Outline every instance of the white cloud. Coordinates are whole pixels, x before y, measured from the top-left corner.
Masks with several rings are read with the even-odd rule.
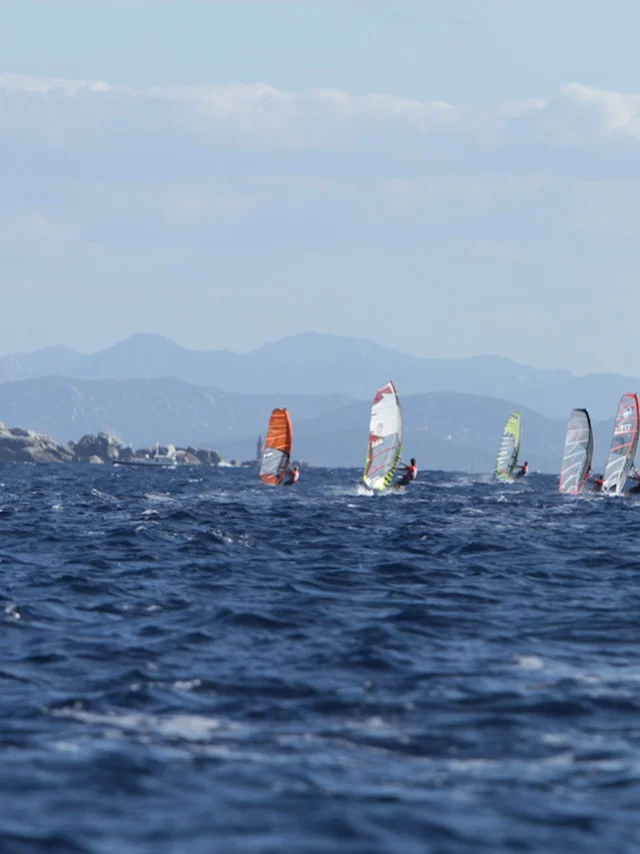
[[[68,96],[75,96],[80,92],[85,91],[102,93],[115,90],[128,91],[125,87],[113,87],[101,81],[79,81],[62,78],[38,78],[19,74],[5,73],[0,75],[0,89],[6,93],[19,92],[26,92],[34,94],[46,94],[52,92],[59,91]]]
[[[562,89],[566,104],[569,108],[567,112],[575,118],[584,118],[592,130],[592,141],[616,137],[636,140],[640,139],[640,95],[618,93],[572,83]]]
[[[620,185],[636,167],[640,129],[640,95],[610,92],[571,83],[553,97],[507,102],[483,109],[376,94],[356,95],[330,89],[291,94],[263,84],[138,89],[105,83],[1,74],[0,79],[0,218],[11,243],[21,246],[30,239],[49,253],[53,244],[171,243],[196,245],[261,244],[290,240],[301,246],[315,241],[421,243],[467,242],[470,254],[493,254],[511,241],[561,240],[604,230],[611,236],[632,232],[640,217],[640,205],[630,193],[620,202]]]
[[[616,135],[637,138],[640,134],[640,94],[624,94],[569,82],[556,96],[503,103],[483,109],[456,106],[437,100],[429,102],[383,94],[354,95],[338,90],[318,90],[292,94],[261,83],[139,89],[96,81],[84,81],[55,78],[40,78],[7,73],[0,75],[0,97],[4,108],[2,128],[31,127],[34,120],[64,125],[73,115],[75,127],[90,135],[98,118],[124,122],[120,130],[135,130],[161,124],[186,134],[199,132],[213,135],[229,129],[260,146],[275,139],[286,149],[298,144],[315,145],[319,140],[328,147],[337,147],[350,141],[349,133],[385,129],[412,133],[418,138],[454,133],[480,142],[507,142],[510,126],[537,124],[540,129],[553,127],[556,142],[591,142]],[[46,107],[47,100],[61,109],[53,115]],[[582,134],[576,137],[576,126],[582,126]]]
[[[191,87],[157,87],[141,90],[94,81],[37,78],[4,73],[0,78],[1,129],[4,135],[33,132],[37,126],[50,132],[43,134],[42,141],[66,139],[69,146],[101,137],[106,129],[109,139],[124,133],[136,140],[148,130],[170,132],[172,140],[194,145],[206,140],[213,148],[238,143],[260,152],[275,147],[285,152],[298,148],[335,150],[368,141],[375,149],[381,141],[375,136],[382,133],[385,144],[436,145],[440,136],[462,137],[480,145],[506,143],[511,125],[534,122],[544,123],[547,113],[564,115],[567,137],[562,140],[562,127],[558,128],[559,141],[570,141],[577,112],[589,111],[595,127],[623,133],[635,132],[639,97],[602,92],[573,84],[566,87],[557,99],[543,99],[504,103],[484,110],[453,106],[441,101],[428,102],[376,94],[361,96],[333,90],[318,90],[300,94],[286,93],[264,84]]]
[[[553,97],[506,102],[482,109],[378,94],[356,95],[330,89],[291,94],[264,84],[135,88],[98,81],[83,81],[1,74],[0,79],[0,170],[81,179],[102,179],[132,183],[148,180],[205,180],[213,175],[314,176],[332,179],[359,176],[372,180],[421,178],[425,176],[495,174],[600,177],[623,176],[636,156],[634,148],[640,138],[640,95],[617,93],[570,83]]]

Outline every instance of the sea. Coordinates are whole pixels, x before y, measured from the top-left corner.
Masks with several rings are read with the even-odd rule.
[[[33,852],[285,854],[467,854],[506,852],[640,852],[640,501],[593,495],[575,498],[558,495],[556,477],[533,474],[513,485],[496,484],[487,476],[424,471],[407,490],[373,496],[359,485],[359,470],[308,469],[294,488],[263,488],[254,470],[222,468],[139,469],[113,466],[3,464],[0,468],[0,551],[2,639],[0,666],[0,851],[6,854]]]

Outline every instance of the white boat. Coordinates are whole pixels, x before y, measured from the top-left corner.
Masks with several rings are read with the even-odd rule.
[[[155,454],[138,457],[134,456],[126,459],[119,459],[115,462],[119,465],[157,467],[172,468],[177,466],[177,459],[175,453],[161,454],[159,448],[159,443],[157,443]]]

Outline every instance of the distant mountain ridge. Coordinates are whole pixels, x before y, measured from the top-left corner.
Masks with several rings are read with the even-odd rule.
[[[137,335],[97,353],[84,355],[64,347],[55,347],[30,353],[15,353],[0,359],[0,383],[54,375],[81,380],[151,380],[170,377],[192,384],[245,394],[342,394],[368,401],[377,387],[392,378],[402,396],[430,392],[456,392],[505,399],[552,417],[567,417],[573,407],[587,407],[595,418],[611,417],[622,393],[640,388],[640,379],[620,375],[597,374],[578,377],[565,370],[538,369],[521,365],[503,357],[486,355],[460,359],[426,359],[398,352],[365,340],[315,333],[301,333],[265,345],[248,353],[237,353],[226,350],[198,351],[187,349],[159,335]]]
[[[404,419],[403,459],[415,456],[421,469],[493,472],[496,454],[506,419],[511,411],[517,408],[513,402],[475,395],[435,392],[419,395],[404,396],[402,403]],[[328,466],[357,466],[364,463],[366,447],[366,426],[368,422],[369,404],[356,400],[325,416],[316,416],[296,424],[294,431],[294,453],[304,459],[320,458]],[[521,461],[528,459],[532,469],[557,474],[561,466],[567,422],[563,419],[551,419],[521,406],[523,421],[523,441]],[[612,419],[593,423],[595,438],[594,468],[603,467],[608,453],[613,424]],[[221,452],[230,456],[242,456],[250,450],[251,440],[247,436],[244,440],[219,443]]]
[[[85,434],[104,432],[113,434],[126,443],[149,446],[159,441],[168,441],[180,446],[195,445],[214,447],[214,443],[239,435],[251,435],[254,450],[258,434],[265,431],[270,412],[274,406],[288,406],[297,412],[300,420],[312,418],[340,408],[351,400],[344,395],[288,395],[286,400],[270,395],[240,395],[215,388],[198,386],[172,378],[137,380],[72,380],[60,377],[44,377],[35,379],[0,384],[0,407],[5,423],[27,427],[65,441],[78,439]]]
[[[63,441],[76,440],[88,433],[108,432],[135,446],[151,446],[158,440],[186,447],[190,445],[218,449],[227,457],[254,459],[258,434],[264,434],[272,408],[286,405],[292,414],[294,429],[294,455],[318,466],[363,466],[371,402],[340,395],[243,395],[215,388],[198,386],[171,378],[139,380],[73,380],[57,377],[47,377],[0,384],[0,413],[5,424],[31,428]],[[515,402],[462,393],[434,392],[402,397],[405,428],[404,457],[417,456],[420,468],[491,472],[505,421]],[[522,406],[524,429],[523,455],[534,469],[557,473],[561,460],[567,419],[550,419]],[[606,455],[613,422],[595,423],[597,464]]]

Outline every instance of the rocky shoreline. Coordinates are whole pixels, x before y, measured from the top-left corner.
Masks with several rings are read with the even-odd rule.
[[[0,462],[62,463],[77,462],[86,462],[98,464],[113,463],[134,463],[138,461],[152,461],[156,455],[175,461],[175,465],[210,465],[215,466],[228,463],[217,451],[192,447],[180,448],[170,445],[135,450],[130,447],[124,447],[117,437],[106,433],[83,436],[78,442],[59,443],[47,435],[18,427],[9,427],[0,421]]]

